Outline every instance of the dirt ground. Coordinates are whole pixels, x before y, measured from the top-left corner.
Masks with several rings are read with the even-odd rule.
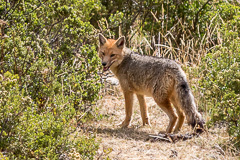
[[[124,104],[124,98],[118,90],[116,95],[105,95],[98,103],[99,111],[103,116],[101,120],[92,122],[88,129],[96,132],[98,141],[100,139],[100,147],[97,154],[96,159],[132,160],[151,160],[174,159],[189,159],[193,160],[202,159],[240,159],[239,154],[236,157],[236,153],[232,152],[232,147],[219,147],[222,146],[230,140],[224,128],[219,128],[209,129],[207,133],[204,133],[197,137],[185,141],[181,140],[175,143],[160,141],[151,142],[149,139],[149,135],[153,134],[157,134],[161,131],[165,131],[169,121],[167,116],[155,103],[151,98],[147,97],[146,99],[149,110],[149,115],[151,123],[151,126],[142,126],[142,123],[138,101],[135,96],[133,116],[131,126],[127,128],[122,128],[118,125],[124,120],[125,115]],[[185,123],[179,135],[180,134],[192,133],[191,127]]]

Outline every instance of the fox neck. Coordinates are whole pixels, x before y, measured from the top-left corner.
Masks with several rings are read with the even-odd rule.
[[[119,66],[122,62],[125,56],[131,53],[131,50],[128,48],[124,47],[122,51],[122,55],[121,58],[118,59],[115,63],[116,64],[113,64],[110,68],[110,69],[117,77],[117,74]]]
[[[122,58],[117,60],[110,68],[110,70],[115,74],[113,75],[117,75],[118,70],[119,66],[122,62],[124,58],[124,55]]]
[[[110,69],[114,74],[115,76],[117,73],[117,66],[115,67],[116,66],[111,66]]]

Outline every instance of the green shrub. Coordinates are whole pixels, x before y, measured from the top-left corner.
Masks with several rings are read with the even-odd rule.
[[[79,135],[77,131],[77,126],[95,115],[95,110],[93,106],[99,97],[100,84],[98,73],[99,61],[97,57],[96,44],[95,36],[96,32],[94,28],[89,22],[92,16],[90,12],[101,9],[101,5],[90,0],[82,2],[77,0],[67,1],[48,1],[28,0],[30,1],[8,2],[0,4],[0,19],[5,20],[7,24],[0,24],[1,33],[0,38],[0,132],[0,151],[3,155],[12,159],[26,159],[30,158],[39,159],[65,159],[64,157],[71,157],[73,151],[82,158],[87,159],[93,159],[99,144],[95,140],[94,135]]]
[[[204,102],[211,115],[211,119],[210,124],[217,123],[224,123],[228,126],[228,130],[229,134],[233,137],[234,144],[238,147],[240,147],[240,44],[239,37],[231,41],[229,40],[225,42],[230,44],[226,47],[222,46],[217,47],[203,59],[202,68],[203,74],[199,84],[202,90],[204,97]]]
[[[217,41],[219,44],[211,48],[205,56],[201,57],[201,62],[199,66],[186,67],[190,70],[188,72],[192,73],[190,78],[193,85],[192,86],[195,96],[198,100],[198,106],[200,110],[205,111],[208,122],[209,127],[217,124],[226,126],[229,134],[233,143],[236,147],[240,148],[240,78],[240,44],[239,29],[240,24],[238,20],[240,16],[240,7],[236,5],[223,2],[224,1],[220,1],[215,4],[218,9],[208,13],[211,20],[212,18],[212,22],[217,29],[218,34],[212,37],[212,40]]]

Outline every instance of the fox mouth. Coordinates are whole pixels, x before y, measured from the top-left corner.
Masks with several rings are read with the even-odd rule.
[[[103,72],[107,71],[107,69],[108,71],[111,66],[115,61],[113,61],[110,65],[106,66],[103,67]]]
[[[105,72],[106,71],[111,67],[109,66],[105,67],[103,67],[103,71]]]

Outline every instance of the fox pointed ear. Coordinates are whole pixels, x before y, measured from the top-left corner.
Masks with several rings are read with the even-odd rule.
[[[123,36],[119,38],[118,39],[115,43],[116,44],[118,48],[123,49],[125,45],[125,37]]]
[[[99,38],[100,46],[104,45],[106,43],[107,39],[100,33],[99,34]]]

